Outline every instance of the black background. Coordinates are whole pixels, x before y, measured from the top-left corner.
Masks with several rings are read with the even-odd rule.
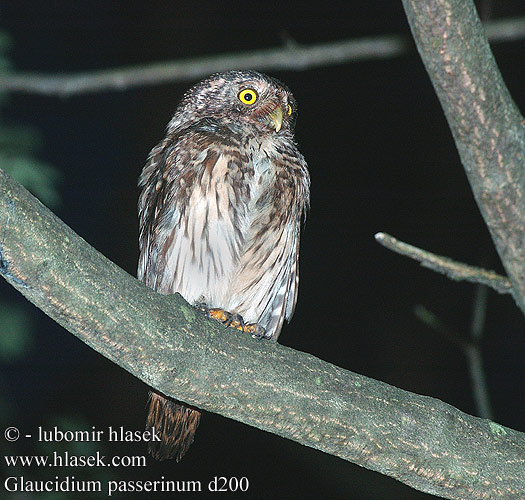
[[[460,349],[416,319],[413,308],[421,303],[462,336],[468,336],[475,286],[453,282],[379,246],[372,236],[382,230],[410,243],[473,264],[503,270],[475,203],[442,112],[416,50],[412,45],[408,54],[394,59],[329,66],[299,72],[269,71],[291,88],[300,105],[295,137],[309,164],[312,181],[311,208],[302,237],[300,297],[292,323],[284,328],[280,342],[356,372],[414,392],[439,398],[471,414],[476,413],[466,361]],[[119,2],[114,0],[1,2],[0,25],[13,38],[11,56],[17,70],[64,73],[279,46],[288,38],[302,44],[394,33],[410,34],[400,1],[336,1],[309,8],[294,2]],[[13,94],[4,114],[14,123],[37,126],[45,143],[39,158],[57,166],[63,174],[62,203],[56,213],[89,243],[130,273],[135,274],[137,255],[136,181],[149,151],[159,140],[180,96],[194,81],[63,98]],[[148,479],[209,480],[216,476],[246,476],[251,483],[246,498],[301,498],[305,496],[349,499],[433,498],[386,477],[322,453],[213,414],[205,414],[191,450],[181,463],[148,461],[147,467],[98,471],[70,470],[76,478]],[[76,339],[28,303],[25,307],[35,323],[35,344],[27,358],[2,365],[8,383],[3,389],[15,425],[28,432],[73,420],[85,427],[143,429],[147,387]],[[483,344],[484,363],[496,422],[524,431],[523,362],[525,351],[522,316],[511,298],[490,291]],[[493,45],[493,50],[506,83],[521,110],[525,105],[525,40]],[[93,447],[109,455],[144,455],[144,445],[105,443]],[[525,15],[523,1],[494,2],[492,18]],[[3,280],[0,289],[4,301],[25,303]],[[16,453],[41,453],[34,443],[19,443]],[[120,498],[172,498],[171,494],[129,494]],[[49,448],[72,450],[69,445]]]

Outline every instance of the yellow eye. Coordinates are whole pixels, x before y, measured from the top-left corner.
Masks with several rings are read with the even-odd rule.
[[[238,95],[239,100],[245,104],[250,105],[254,104],[257,101],[258,97],[257,92],[254,90],[249,88],[241,91]]]
[[[287,113],[289,117],[292,113],[292,109],[290,105],[288,105],[287,109]]]

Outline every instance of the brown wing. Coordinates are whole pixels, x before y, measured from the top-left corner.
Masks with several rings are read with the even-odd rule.
[[[238,264],[243,245],[249,218],[247,213],[250,191],[245,180],[248,175],[249,159],[240,155],[234,136],[221,133],[222,129],[213,130],[201,126],[192,128],[175,137],[169,137],[153,150],[138,183],[143,189],[139,202],[140,222],[140,253],[138,276],[147,284],[162,293],[181,293],[190,303],[204,299],[215,307],[221,307],[232,275]]]
[[[175,136],[169,136],[153,149],[139,181],[142,192],[139,199],[140,251],[138,277],[151,287],[163,294],[179,292],[191,303],[201,298],[207,301],[217,297],[228,283],[225,277],[237,263],[243,238],[243,209],[246,196],[241,183],[228,182],[228,174],[242,166],[239,156],[232,149],[231,140],[214,133],[209,129],[195,127]],[[202,413],[197,409],[178,402],[153,391],[150,395],[147,425],[155,427],[161,438],[161,442],[150,442],[149,452],[159,460],[174,458],[179,461],[191,445]]]

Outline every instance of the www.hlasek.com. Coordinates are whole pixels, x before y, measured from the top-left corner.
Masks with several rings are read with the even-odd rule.
[[[61,453],[55,452],[51,455],[38,455],[30,456],[24,455],[14,456],[4,455],[5,462],[8,467],[12,467],[16,466],[27,467],[33,466],[40,467],[105,467],[109,466],[116,467],[146,467],[146,456],[114,456],[109,459],[102,455],[98,451],[91,455],[79,455],[71,454],[67,451]]]
[[[118,492],[199,492],[205,490],[212,492],[246,492],[249,488],[249,480],[245,477],[213,477],[210,481],[188,480],[169,480],[163,476],[158,480],[109,480],[103,481],[78,479],[71,475],[63,476],[55,475],[47,480],[36,480],[23,475],[7,477],[2,485],[6,492],[100,492],[110,496]],[[55,451],[50,455],[5,455],[4,459],[6,467],[50,467],[54,468],[67,467],[146,467],[146,456],[118,456],[106,457],[99,452],[89,455],[76,455],[67,451],[60,453]],[[30,439],[34,437],[38,441],[53,442],[106,441],[124,441],[129,442],[146,441],[155,441],[159,438],[154,428],[146,431],[129,431],[122,428],[115,429],[110,427],[106,430],[99,430],[94,427],[88,431],[64,431],[55,427],[48,430],[39,427],[36,434],[21,434],[17,428],[11,426],[4,431],[5,441],[14,442],[21,438]]]

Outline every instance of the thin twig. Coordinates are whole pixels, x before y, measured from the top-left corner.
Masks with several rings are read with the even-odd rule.
[[[431,311],[422,305],[415,305],[414,312],[415,316],[431,329],[461,349],[467,358],[467,363],[471,380],[473,395],[477,410],[477,415],[482,418],[492,419],[493,415],[490,403],[489,392],[483,367],[481,345],[481,340],[487,304],[487,287],[478,284],[473,305],[470,339],[467,340],[455,330],[445,323]]]
[[[484,418],[493,419],[493,413],[491,407],[489,395],[483,364],[481,346],[481,341],[486,314],[488,291],[485,286],[477,285],[473,306],[471,329],[471,342],[468,342],[465,347],[465,353],[467,357],[473,392],[473,396],[476,403],[478,416]]]
[[[456,281],[461,281],[463,280],[488,286],[500,293],[512,293],[512,285],[509,279],[496,273],[495,271],[485,269],[455,261],[449,258],[432,253],[400,241],[393,237],[385,233],[380,232],[375,235],[375,239],[384,246],[400,254],[411,258],[418,261],[422,266],[443,274]]]
[[[458,347],[465,353],[469,346],[469,343],[465,339],[449,326],[443,322],[440,318],[431,311],[422,305],[419,304],[414,307],[414,314],[419,320],[431,329],[442,336],[450,342]]]
[[[142,86],[195,80],[215,72],[230,69],[256,69],[266,71],[284,70],[295,71],[372,59],[385,59],[399,56],[409,51],[411,44],[404,35],[386,35],[384,36],[372,37],[305,46],[292,42],[285,43],[284,47],[231,54],[225,54],[129,67],[66,75],[48,75],[37,73],[13,73],[0,76],[0,90],[62,96],[112,90],[122,90]],[[486,33],[491,42],[511,41],[525,38],[525,17],[520,17],[488,22],[485,26]]]

